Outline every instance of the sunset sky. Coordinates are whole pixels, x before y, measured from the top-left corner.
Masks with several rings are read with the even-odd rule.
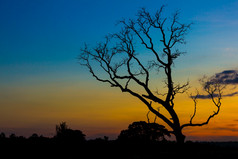
[[[27,137],[34,133],[52,137],[55,133],[55,125],[64,121],[73,129],[80,129],[90,138],[108,136],[112,139],[117,137],[121,130],[127,128],[129,124],[135,121],[147,120],[146,115],[148,111],[142,103],[128,94],[122,93],[116,88],[112,88],[108,85],[95,80],[86,69],[79,64],[77,58],[84,43],[94,46],[98,42],[102,41],[105,35],[119,31],[120,27],[114,25],[123,18],[133,18],[139,9],[143,7],[150,11],[155,11],[165,4],[165,14],[171,15],[174,11],[180,9],[180,20],[186,23],[193,22],[192,28],[186,38],[187,43],[183,48],[187,53],[175,61],[174,80],[179,83],[190,81],[191,88],[188,93],[192,93],[196,88],[200,89],[197,80],[205,75],[212,76],[219,73],[223,75],[227,70],[238,72],[238,0],[232,0],[143,0],[13,0],[0,0],[0,7],[0,131],[9,134],[13,133]],[[209,125],[203,127],[187,128],[183,131],[188,139],[195,140],[238,141],[238,96],[235,95],[223,98],[221,111],[219,115],[212,119]],[[188,122],[193,111],[193,103],[185,93],[176,99],[176,108],[183,124]],[[204,121],[215,108],[210,100],[200,99],[196,121]],[[226,94],[237,92],[238,73],[231,76],[233,81],[228,83],[228,89],[224,90]],[[151,114],[151,120],[155,117]]]

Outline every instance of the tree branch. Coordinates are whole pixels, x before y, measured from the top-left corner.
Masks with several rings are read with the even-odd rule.
[[[196,113],[197,97],[199,96],[198,92],[196,96],[191,96],[191,97],[193,100],[195,105],[194,112],[194,113],[190,120],[190,123],[182,125],[181,128],[187,127],[190,126],[202,126],[208,124],[210,120],[214,117],[219,114],[221,105],[222,94],[222,90],[226,87],[220,83],[218,82],[220,81],[214,81],[212,82],[208,80],[205,78],[204,78],[199,81],[202,83],[202,84],[205,91],[209,94],[211,99],[213,103],[216,107],[217,110],[212,113],[207,119],[205,122],[201,123],[192,123],[194,116],[195,118]]]

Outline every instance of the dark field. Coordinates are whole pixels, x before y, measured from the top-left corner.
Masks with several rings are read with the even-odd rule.
[[[1,139],[0,144],[1,155],[3,155],[7,158],[19,157],[28,158],[81,158],[85,159],[98,158],[125,159],[146,159],[172,157],[213,157],[211,158],[220,157],[231,157],[238,156],[238,142],[187,142],[183,145],[179,145],[174,142],[167,142],[135,143],[128,143],[116,141],[117,140],[113,141],[102,139],[91,140],[78,143],[73,141],[61,141],[51,138],[38,137],[36,138],[14,138],[10,139],[10,138]]]

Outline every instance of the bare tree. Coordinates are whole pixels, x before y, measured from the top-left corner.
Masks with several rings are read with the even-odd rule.
[[[179,50],[178,47],[181,44],[185,44],[185,36],[189,30],[192,23],[186,24],[181,23],[179,19],[179,11],[175,12],[171,17],[164,17],[163,14],[164,6],[163,6],[153,15],[143,8],[139,10],[135,19],[123,20],[119,22],[122,26],[121,32],[107,36],[105,42],[98,44],[95,48],[89,49],[87,45],[82,49],[79,58],[81,64],[87,67],[94,78],[99,81],[110,84],[113,87],[118,87],[122,92],[126,92],[137,98],[147,106],[150,112],[154,113],[157,117],[163,121],[172,129],[171,133],[174,134],[178,143],[183,143],[185,139],[182,129],[189,126],[201,126],[207,124],[211,118],[218,114],[221,103],[221,89],[213,83],[204,82],[204,89],[209,93],[211,98],[218,109],[218,111],[209,117],[204,123],[198,124],[193,123],[193,119],[196,114],[196,105],[197,99],[195,96],[193,99],[195,106],[194,112],[189,123],[187,124],[181,125],[178,115],[174,108],[175,106],[174,100],[177,94],[186,92],[189,87],[189,82],[185,82],[184,84],[175,84],[172,75],[172,70],[174,66],[174,62],[180,55],[186,53]],[[164,82],[160,84],[166,86],[166,92],[153,86],[151,80],[155,74],[155,73],[163,78]],[[169,113],[164,113],[158,109],[158,105],[166,110]],[[214,95],[218,90],[218,95],[214,96]]]

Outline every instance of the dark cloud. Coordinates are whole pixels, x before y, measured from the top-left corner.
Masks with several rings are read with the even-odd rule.
[[[230,97],[234,96],[238,94],[238,92],[234,92],[232,93],[223,95],[223,97]]]
[[[238,70],[225,70],[225,71],[215,74],[216,75],[212,77],[211,81],[215,80],[223,84],[238,84]]]
[[[208,99],[212,97],[209,95],[197,95],[197,99]],[[217,97],[217,94],[215,94],[214,97]],[[195,96],[192,96],[193,99]]]
[[[213,76],[212,76],[208,82],[210,84],[219,82],[219,83],[223,84],[227,84],[234,85],[238,84],[238,70],[224,70],[223,72],[217,73]],[[222,97],[230,97],[234,96],[238,94],[238,92],[232,92],[234,93],[224,94],[223,93]],[[211,98],[210,95],[198,95],[197,98],[200,99],[207,99]],[[218,97],[218,94],[213,94],[213,97]]]
[[[230,85],[234,85],[238,84],[238,70],[224,70],[223,72],[217,73],[215,75],[208,79],[209,80],[205,83],[208,84],[212,84],[219,83],[227,85],[229,84]],[[198,96],[197,94],[197,99],[209,99],[212,97],[209,95],[210,94],[204,95],[199,94]],[[223,93],[222,97],[231,97],[237,95],[238,95],[238,92],[232,92],[234,93],[224,94]],[[213,97],[218,97],[218,94],[215,94],[214,92]],[[234,88],[229,90],[232,90],[237,87],[235,85]],[[190,96],[193,98],[196,96]]]
[[[238,131],[238,128],[234,127],[234,125],[232,126],[228,126],[228,125],[225,127],[216,127],[211,129],[216,130],[224,130],[236,132]]]
[[[197,95],[197,99],[209,99],[212,97],[209,95]],[[230,97],[234,96],[238,94],[238,92],[232,92],[234,93],[226,94],[222,95],[222,97]],[[214,94],[213,97],[218,97],[218,94]],[[196,96],[190,96],[194,98]]]

